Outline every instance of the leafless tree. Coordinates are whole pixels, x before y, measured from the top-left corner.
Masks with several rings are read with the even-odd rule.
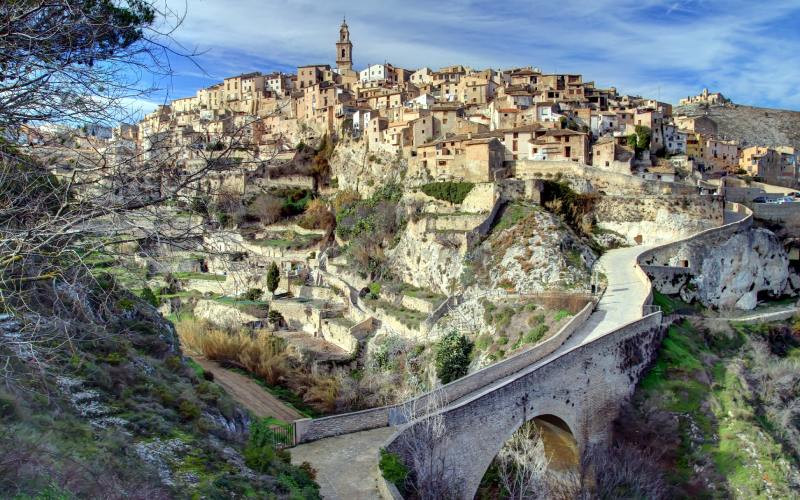
[[[446,450],[442,449],[443,441],[446,436],[446,426],[441,410],[444,406],[444,396],[439,390],[423,398],[417,398],[403,406],[403,418],[410,424],[398,440],[398,446],[396,450],[410,470],[410,476],[407,482],[407,489],[417,499],[441,499],[456,498],[458,492],[452,490],[447,478],[450,467],[446,458]]]
[[[540,430],[533,424],[529,422],[521,426],[504,445],[497,457],[498,470],[501,483],[510,500],[550,498],[548,472],[549,460],[545,453],[545,449]]]
[[[656,451],[651,449],[642,449],[627,443],[614,443],[609,445],[601,444],[590,446],[582,453],[579,470],[550,479],[548,487],[552,498],[575,499],[635,499],[644,498],[658,500],[668,497],[668,487],[657,465],[660,457]]]
[[[113,316],[110,295],[97,293],[108,288],[91,273],[86,259],[97,253],[129,257],[162,254],[166,248],[219,251],[219,233],[208,216],[184,214],[201,198],[212,203],[225,188],[225,177],[246,176],[249,170],[271,159],[269,153],[259,152],[250,139],[256,122],[266,117],[231,117],[224,132],[215,137],[204,133],[175,134],[176,124],[169,113],[150,122],[141,142],[131,140],[99,141],[77,132],[81,125],[112,124],[130,117],[131,104],[154,90],[148,83],[171,76],[170,56],[192,57],[170,37],[182,20],[182,15],[157,5],[155,0],[20,0],[0,3],[0,311],[7,311],[22,321],[19,333],[12,339],[0,337],[13,355],[44,371],[55,354],[86,337],[108,335],[103,327]],[[31,140],[44,123],[64,126],[64,133],[52,133],[39,140]],[[10,366],[5,355],[0,360],[0,369]],[[7,383],[14,371],[6,368]]]

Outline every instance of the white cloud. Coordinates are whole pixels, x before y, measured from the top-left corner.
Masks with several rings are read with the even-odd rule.
[[[200,59],[207,72],[220,76],[277,63],[288,66],[334,61],[334,45],[342,15],[346,13],[353,43],[356,66],[387,60],[404,67],[437,66],[460,63],[479,67],[538,66],[547,71],[578,72],[604,86],[614,85],[623,92],[656,95],[660,90],[662,99],[675,100],[709,85],[738,101],[800,107],[796,83],[800,77],[800,58],[797,51],[799,37],[796,32],[774,33],[774,26],[797,26],[800,8],[796,1],[752,2],[745,0],[722,1],[610,0],[515,0],[500,2],[477,2],[408,0],[403,2],[366,1],[248,0],[224,1],[198,0],[190,3],[184,24],[175,34],[182,44],[210,51]]]

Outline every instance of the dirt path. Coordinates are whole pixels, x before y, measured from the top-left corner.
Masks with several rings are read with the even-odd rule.
[[[233,399],[259,417],[274,417],[289,422],[299,419],[304,418],[301,414],[287,405],[260,386],[253,380],[241,374],[223,368],[216,362],[200,357],[193,357],[194,361],[198,363],[205,370],[214,374],[214,382],[221,386]]]

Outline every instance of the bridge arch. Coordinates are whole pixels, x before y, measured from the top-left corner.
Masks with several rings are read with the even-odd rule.
[[[558,479],[565,478],[569,475],[578,472],[580,465],[580,452],[577,439],[569,425],[565,420],[553,414],[540,414],[521,423],[500,446],[484,472],[481,485],[487,477],[495,460],[499,458],[505,446],[523,446],[528,439],[533,439],[526,445],[543,447],[538,452],[547,463],[546,468],[549,474]],[[521,438],[521,442],[512,443],[517,437]],[[538,444],[533,440],[542,441]]]

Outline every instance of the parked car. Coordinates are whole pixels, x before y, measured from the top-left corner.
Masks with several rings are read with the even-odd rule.
[[[779,197],[777,200],[778,203],[792,203],[796,201],[795,198],[794,198],[790,196],[782,196],[784,197]]]
[[[800,192],[790,192],[785,195],[793,198],[800,198]]]
[[[758,196],[751,201],[754,203],[767,203],[768,201],[767,197],[763,196]]]

